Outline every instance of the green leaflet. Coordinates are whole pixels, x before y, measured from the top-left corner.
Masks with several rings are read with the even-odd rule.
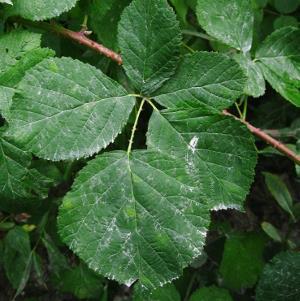
[[[15,96],[10,115],[10,127],[8,133],[20,143],[39,157],[56,161],[56,160],[71,159],[90,156],[104,148],[115,139],[126,122],[134,105],[134,98],[128,95],[126,91],[117,83],[107,77],[100,71],[91,66],[69,58],[53,58],[44,61],[28,71],[18,87],[20,93]]]
[[[95,32],[102,43],[109,48],[118,49],[117,40],[117,33],[118,23],[120,19],[120,16],[125,7],[132,1],[130,0],[93,0],[89,6],[89,21],[91,25],[91,29]],[[109,24],[109,30],[107,30],[107,24]]]
[[[295,105],[299,107],[300,105],[300,92],[299,94],[300,83],[300,29],[292,27],[284,27],[274,32],[269,36],[265,40],[258,49],[256,53],[256,60],[258,60],[264,75],[267,80],[278,93]]]
[[[15,87],[21,80],[25,74],[26,71],[44,59],[55,54],[52,50],[45,48],[44,49],[40,48],[41,38],[41,34],[32,33],[27,31],[15,30],[6,35],[1,36],[0,41],[0,51],[1,55],[0,60],[0,111],[3,117],[9,119],[9,109],[11,105],[13,96],[15,92]]]
[[[200,24],[207,32],[207,33],[216,38],[220,41],[245,53],[246,52],[250,51],[252,44],[253,28],[254,18],[251,1],[249,0],[220,0],[216,1],[198,0],[196,13]]]
[[[87,167],[82,170],[76,180],[72,190],[65,198],[59,214],[59,227],[61,236],[74,252],[87,262],[91,268],[108,277],[129,285],[138,279],[141,286],[147,289],[154,289],[178,277],[184,267],[191,263],[201,253],[209,223],[209,210],[230,207],[240,207],[249,188],[255,163],[255,154],[250,134],[237,122],[228,118],[196,109],[195,111],[186,111],[154,113],[149,125],[148,150],[132,152],[128,158],[126,152],[115,152],[105,153],[90,161]],[[224,150],[225,143],[229,148]]]
[[[210,52],[197,52],[193,54],[184,56],[174,76],[160,89],[155,94],[155,100],[165,107],[172,108],[186,106],[201,106],[220,110],[228,107],[233,104],[236,99],[243,93],[246,78],[238,64],[233,60],[226,56],[221,54]]]
[[[14,5],[6,9],[6,16],[18,15],[30,20],[37,21],[48,19],[58,16],[74,7],[78,0],[63,0],[65,1],[57,0],[46,1],[44,0],[12,0]]]
[[[123,12],[119,26],[119,32],[118,36],[119,46],[122,52],[123,64],[125,71],[137,90],[142,93],[148,95],[159,87],[174,74],[179,57],[179,48],[181,41],[180,29],[175,14],[168,4],[166,0],[134,0]]]
[[[211,287],[203,287],[199,289],[194,292],[189,300],[190,301],[233,301],[233,300],[228,291],[228,290],[214,286],[209,286]]]
[[[273,258],[270,263],[266,265],[261,276],[261,278],[256,289],[256,300],[259,301],[271,300],[274,301],[295,301],[300,299],[300,253],[298,252],[287,251],[280,253]]]
[[[126,152],[115,152],[105,153],[90,161],[87,167],[80,172],[71,191],[66,196],[60,210],[58,222],[61,236],[74,252],[87,262],[89,267],[111,279],[130,285],[138,279],[142,287],[149,289],[154,289],[177,277],[185,266],[189,264],[193,258],[200,254],[205,241],[205,237],[209,222],[209,211],[205,203],[198,198],[199,191],[183,160],[176,160],[174,157],[147,150],[133,152],[128,159]]]
[[[263,252],[265,245],[265,239],[262,235],[254,233],[236,233],[228,237],[225,244],[223,256],[220,268],[220,273],[223,279],[224,285],[229,288],[237,291],[246,288],[250,288],[254,286],[264,266]]]
[[[261,70],[257,63],[253,62],[250,57],[242,53],[238,53],[234,55],[234,59],[239,63],[241,67],[244,71],[247,76],[247,81],[244,92],[247,96],[248,95],[255,97],[259,97],[262,96],[265,92],[265,81]]]
[[[256,161],[256,154],[253,148],[253,140],[247,129],[237,121],[221,115],[212,113],[207,110],[198,108],[194,109],[167,110],[160,113],[154,112],[149,123],[149,130],[147,136],[147,144],[149,149],[168,154],[169,153],[183,160],[192,173],[196,176],[199,189],[199,197],[207,201],[210,209],[228,208],[228,207],[241,209],[253,178],[253,171]]]

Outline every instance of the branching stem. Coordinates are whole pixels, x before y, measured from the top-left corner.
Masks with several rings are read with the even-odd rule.
[[[279,141],[275,139],[260,129],[255,127],[248,122],[242,119],[238,118],[232,114],[225,110],[223,113],[225,115],[231,116],[245,124],[252,133],[269,144],[276,149],[292,160],[297,164],[300,165],[300,156],[299,156],[286,146]]]

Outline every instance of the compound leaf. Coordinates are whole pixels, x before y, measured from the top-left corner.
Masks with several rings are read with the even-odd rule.
[[[52,18],[58,16],[74,7],[78,0],[63,0],[65,1],[57,0],[46,1],[44,0],[13,0],[13,6],[12,6],[6,10],[7,16],[15,15],[19,15],[23,17],[34,21],[38,21]]]
[[[138,279],[141,286],[148,289],[154,289],[178,277],[184,267],[191,263],[201,253],[209,223],[209,210],[230,207],[240,208],[251,183],[256,157],[251,136],[244,127],[232,119],[196,109],[177,111],[154,112],[149,125],[148,142],[148,150],[132,152],[129,156],[124,152],[105,153],[90,161],[87,167],[82,170],[76,180],[72,190],[65,198],[59,214],[59,226],[61,236],[74,252],[87,262],[91,268],[108,277],[130,285]]]
[[[28,71],[18,87],[19,92],[14,98],[10,113],[10,128],[8,133],[27,149],[42,158],[53,160],[71,159],[90,156],[104,148],[114,140],[126,122],[134,105],[135,101],[120,85],[107,77],[100,71],[91,66],[69,58],[51,58],[44,61]]]
[[[193,54],[184,56],[174,76],[160,89],[156,93],[155,100],[165,107],[172,108],[186,106],[203,106],[220,110],[229,107],[243,92],[246,80],[246,78],[237,62],[224,55],[211,52],[197,52]]]
[[[159,87],[174,74],[179,57],[179,48],[181,41],[181,37],[179,25],[174,12],[168,4],[166,0],[134,0],[123,12],[119,26],[118,40],[121,51],[124,64],[124,68],[128,76],[138,91],[148,95]]]
[[[256,289],[256,300],[259,301],[271,300],[274,301],[294,301],[300,299],[300,253],[298,252],[287,251],[280,253],[273,258],[270,263],[266,265],[262,273],[261,278]]]
[[[300,29],[293,27],[284,27],[274,32],[269,36],[265,40],[258,49],[256,53],[256,57],[266,79],[278,93],[295,105],[299,107],[300,105],[300,95],[299,91],[300,85]]]
[[[198,0],[197,9],[196,11],[199,23],[207,32],[207,33],[216,38],[223,43],[242,51],[247,52],[251,49],[253,32],[254,16],[251,1],[249,0],[220,0],[216,1]]]

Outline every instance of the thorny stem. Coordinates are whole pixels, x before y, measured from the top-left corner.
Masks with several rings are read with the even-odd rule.
[[[88,38],[82,31],[76,32],[70,30],[63,27],[59,25],[54,22],[49,23],[45,22],[35,22],[19,18],[17,19],[13,19],[17,22],[26,25],[39,28],[56,33],[74,41],[104,55],[112,60],[116,62],[120,65],[122,64],[122,60],[121,56],[117,53],[94,41]]]
[[[300,165],[300,157],[286,146],[266,133],[260,129],[255,127],[248,122],[237,117],[225,110],[223,112],[224,115],[230,116],[240,121],[245,124],[252,133],[266,142],[292,160],[299,165]]]
[[[102,45],[97,43],[90,39],[80,32],[75,32],[65,28],[53,22],[51,24],[46,22],[35,22],[18,18],[16,22],[54,32],[96,51],[102,54],[115,61],[120,65],[123,63],[122,59],[120,55]],[[300,165],[300,157],[295,153],[283,144],[266,133],[260,129],[253,126],[245,120],[240,119],[226,111],[223,111],[223,114],[231,116],[244,123],[252,133],[269,144],[276,149]],[[205,34],[197,32],[192,31],[184,30],[182,34],[191,35],[209,40],[214,40],[213,38]],[[138,112],[138,116],[141,112],[142,106],[146,100],[153,108],[157,109],[150,100],[144,98],[141,104],[141,106]],[[128,149],[128,154],[130,153],[132,145],[133,136],[132,137]],[[134,135],[136,128],[136,124],[132,134]],[[137,117],[136,122],[137,124],[138,119]]]
[[[129,142],[128,148],[127,151],[127,155],[129,156],[131,152],[133,143],[134,136],[137,129],[137,126],[141,112],[142,112],[143,106],[146,100],[145,97],[141,102],[140,106],[137,112],[133,127],[132,128],[131,136]]]

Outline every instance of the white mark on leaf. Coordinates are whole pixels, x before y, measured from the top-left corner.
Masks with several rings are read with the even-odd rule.
[[[194,136],[189,143],[188,148],[192,151],[193,155],[195,153],[199,138],[195,136]]]

